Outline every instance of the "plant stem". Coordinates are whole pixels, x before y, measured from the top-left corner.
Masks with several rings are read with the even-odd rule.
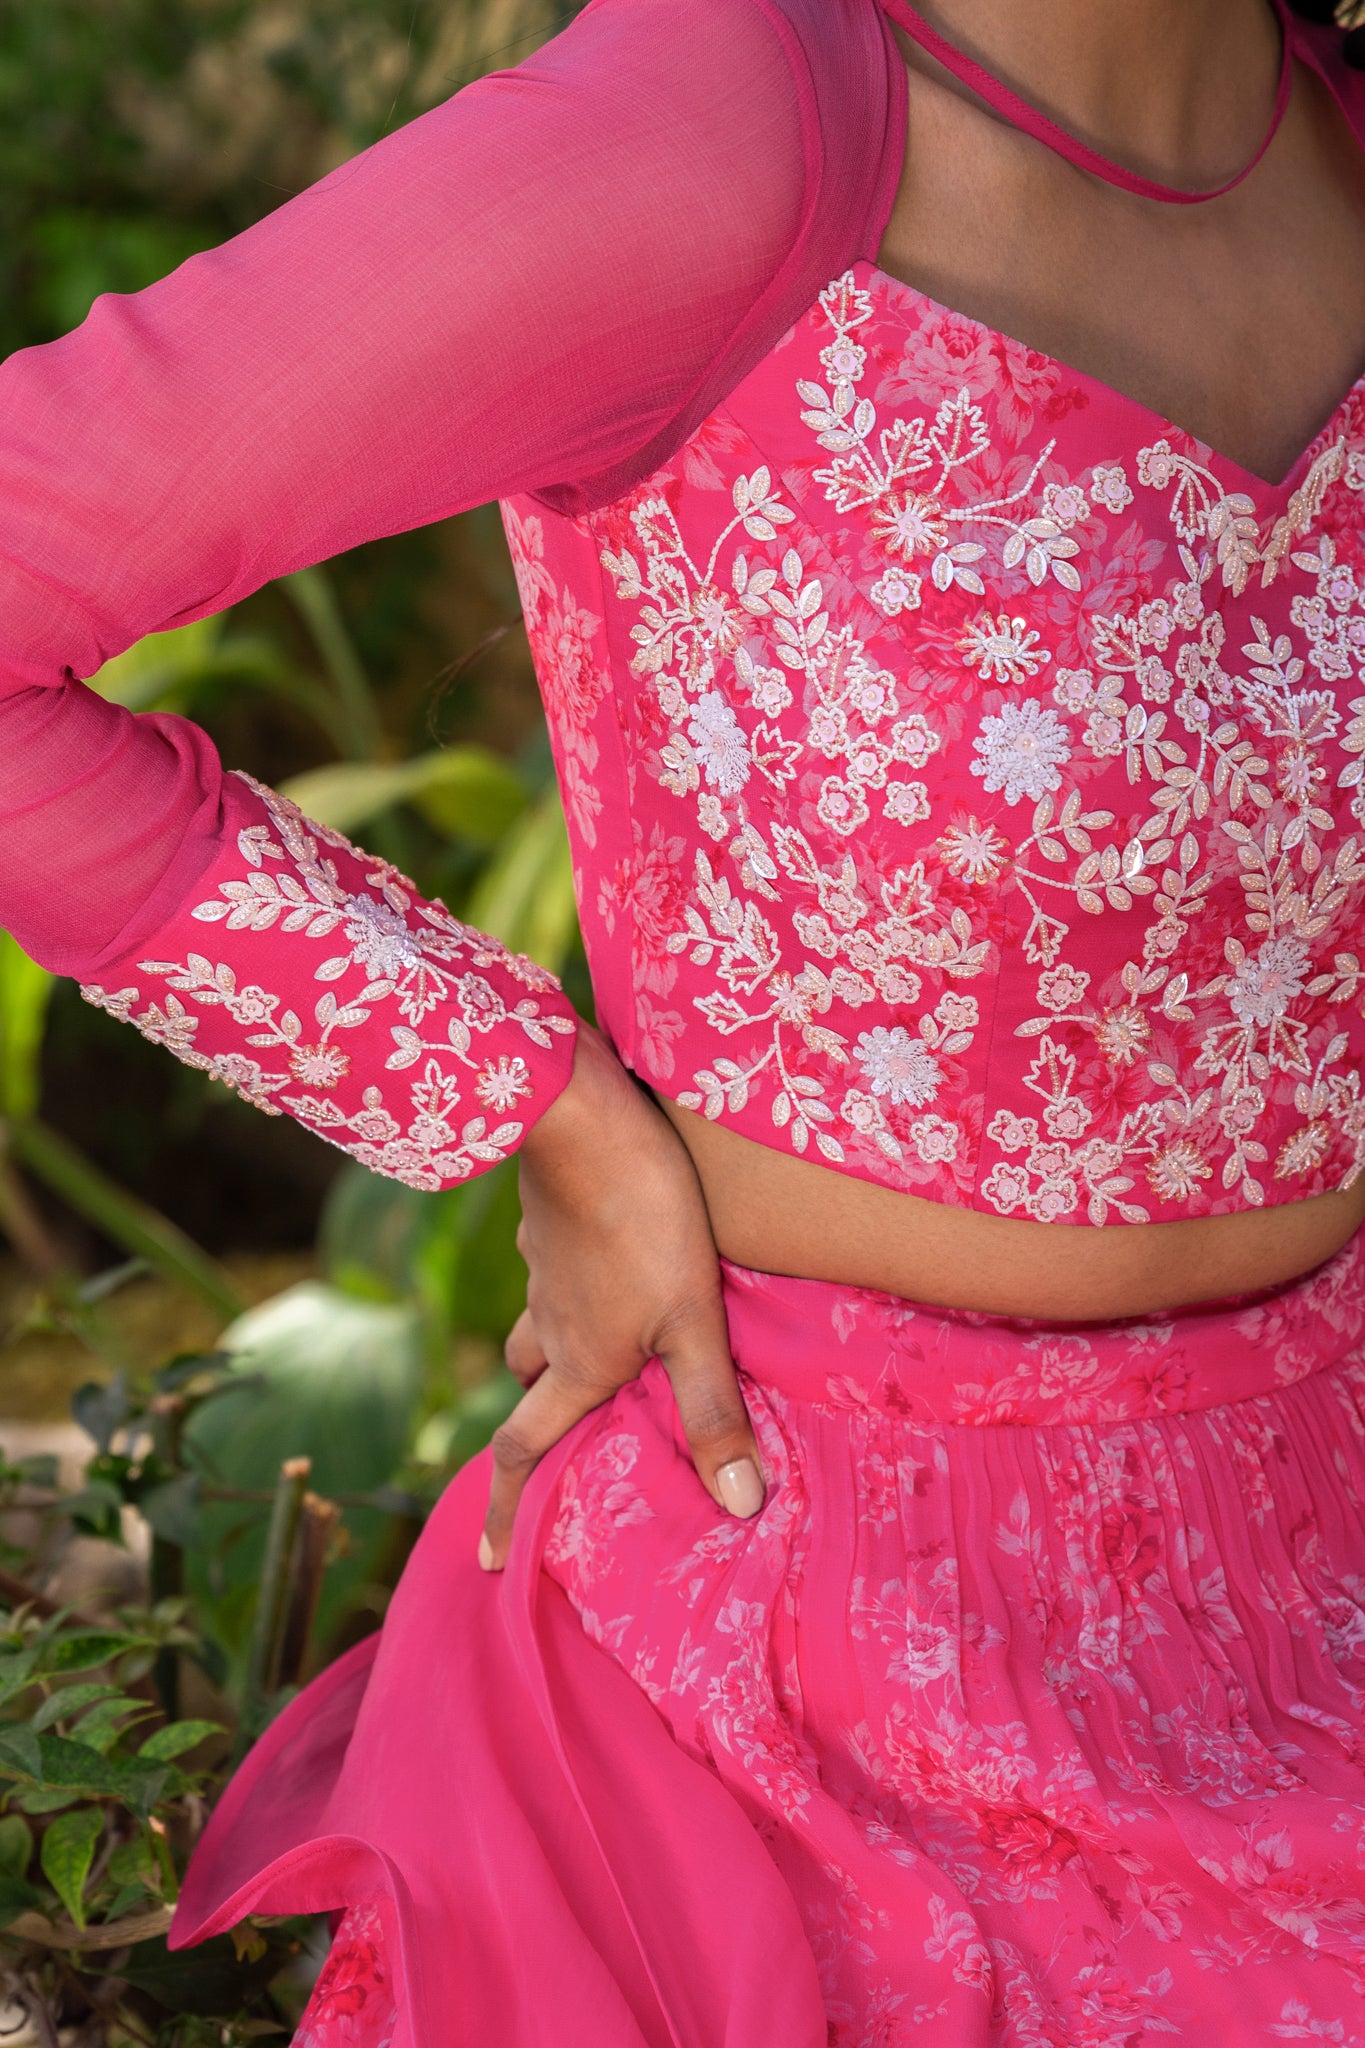
[[[50,1282],[67,1273],[66,1262],[9,1159],[6,1128],[0,1125],[0,1227],[21,1259],[39,1279]]]
[[[289,1605],[297,1534],[312,1460],[300,1457],[286,1460],[281,1467],[268,1528],[247,1663],[239,1741],[242,1750],[260,1729],[271,1693],[276,1689]]]
[[[228,1321],[240,1314],[245,1306],[224,1270],[168,1218],[122,1188],[84,1156],[71,1142],[35,1117],[8,1126],[10,1151],[33,1173],[123,1248],[146,1259],[167,1277],[188,1285]]]

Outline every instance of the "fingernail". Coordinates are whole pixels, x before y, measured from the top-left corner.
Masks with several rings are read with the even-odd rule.
[[[743,1458],[728,1463],[717,1471],[716,1482],[724,1505],[731,1514],[741,1519],[751,1519],[762,1507],[764,1496],[763,1484],[756,1467],[751,1459]]]
[[[492,1547],[487,1534],[480,1536],[477,1555],[480,1568],[486,1572],[494,1570],[494,1557]]]

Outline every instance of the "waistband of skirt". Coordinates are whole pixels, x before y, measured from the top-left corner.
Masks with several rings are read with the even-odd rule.
[[[1108,1322],[1055,1325],[930,1307],[869,1290],[758,1272],[723,1262],[726,1305],[735,1360],[750,1378],[796,1400],[919,1422],[976,1426],[1110,1423],[1222,1406],[1281,1390],[1349,1358],[1365,1337],[1365,1230],[1328,1262],[1283,1287],[1242,1299]]]

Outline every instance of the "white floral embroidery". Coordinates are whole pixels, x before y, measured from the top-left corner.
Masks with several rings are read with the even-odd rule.
[[[474,1043],[498,1029],[514,1029],[541,1048],[574,1029],[572,1019],[543,1006],[537,997],[559,989],[553,977],[455,920],[439,903],[423,903],[408,880],[390,866],[359,853],[341,835],[306,820],[293,804],[242,775],[263,806],[264,822],[242,829],[236,842],[246,872],[219,883],[217,895],[193,908],[193,919],[235,933],[285,933],[316,942],[343,938],[347,951],[326,955],[312,968],[315,981],[327,984],[314,1005],[310,1027],[277,995],[254,983],[241,984],[235,966],[192,950],[178,961],[142,960],[138,970],[165,983],[163,1000],[146,999],[138,987],[81,989],[83,995],[271,1114],[289,1113],[373,1169],[423,1189],[436,1189],[504,1158],[523,1136],[523,1124],[462,1115],[460,1069],[469,1069],[482,1107],[500,1117],[533,1092],[529,1069],[520,1056],[478,1057]],[[391,1001],[405,1022],[390,1026],[389,1071],[422,1065],[400,1122],[377,1084],[364,1088],[359,1110],[346,1111],[334,1097],[354,1064],[341,1038],[369,1024],[376,1005]],[[201,1052],[198,1043],[203,1013],[219,1009],[246,1032],[246,1045],[284,1058],[273,1068],[241,1052]],[[494,967],[532,993],[508,1004],[482,971]],[[446,1013],[444,1037],[428,1041],[418,1027],[439,1008]],[[362,866],[364,890],[343,881],[337,853]],[[353,974],[359,985],[343,999],[335,987]]]
[[[982,776],[988,793],[1004,792],[1006,802],[1013,806],[1026,798],[1034,803],[1061,785],[1060,769],[1070,760],[1071,751],[1067,731],[1055,712],[1030,699],[1018,704],[1004,704],[997,715],[984,717],[974,748],[980,758],[971,764],[972,773]]]

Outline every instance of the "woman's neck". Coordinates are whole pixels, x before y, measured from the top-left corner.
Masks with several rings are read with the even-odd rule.
[[[1087,144],[1147,176],[1196,189],[1225,178],[1254,152],[1271,114],[1279,62],[1279,27],[1269,0],[1027,0],[914,0],[923,16],[949,40]]]

